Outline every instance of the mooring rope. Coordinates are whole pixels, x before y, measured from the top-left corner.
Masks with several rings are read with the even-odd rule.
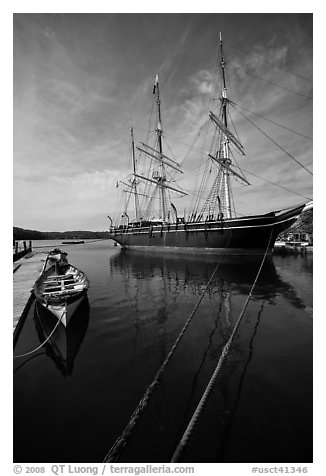
[[[227,243],[215,268],[201,296],[187,320],[171,349],[168,355],[158,371],[150,385],[147,388],[144,394],[133,413],[128,423],[119,438],[115,442],[104,458],[103,462],[115,462],[117,460],[134,430],[139,418],[146,408],[150,398],[155,389],[159,384],[163,374],[177,347],[203,299],[223,258],[230,241],[232,235],[231,231]]]
[[[257,333],[265,303],[264,299],[260,308],[255,326],[254,325],[254,330],[249,342],[249,354],[246,362],[243,368],[241,375],[239,379],[239,384],[232,409],[228,418],[221,440],[221,444],[217,454],[218,461],[222,461],[225,453],[226,448],[228,444],[231,430],[233,425],[233,421],[239,405],[243,386],[248,368],[253,356],[253,343],[255,339]]]
[[[31,354],[35,353],[37,351],[46,344],[51,337],[54,333],[57,328],[61,322],[65,314],[66,316],[67,312],[67,305],[65,302],[65,308],[61,316],[53,329],[49,335],[44,342],[43,342],[36,348],[30,351],[23,354],[18,355],[14,355],[13,358],[17,358],[24,357]],[[36,308],[36,312],[38,313],[37,306]]]
[[[248,296],[245,302],[241,312],[230,336],[223,348],[222,352],[211,378],[198,404],[185,431],[174,452],[170,462],[178,462],[182,456],[183,453],[193,432],[210,394],[212,390],[223,363],[230,349],[233,339],[242,319],[248,304],[266,258],[270,243],[271,242],[272,232],[271,232],[267,246],[262,261]]]

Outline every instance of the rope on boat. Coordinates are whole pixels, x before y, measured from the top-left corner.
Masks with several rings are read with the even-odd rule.
[[[207,386],[191,418],[185,431],[174,452],[170,462],[178,462],[187,446],[188,442],[194,431],[202,411],[212,390],[223,363],[230,350],[233,339],[242,319],[261,271],[266,258],[270,243],[271,242],[272,232],[271,232],[267,246],[263,258],[256,276],[238,319],[228,340],[224,346],[222,352],[215,369]]]
[[[61,316],[53,329],[49,335],[44,342],[43,342],[36,348],[30,351],[23,354],[18,355],[14,355],[13,358],[17,358],[24,357],[31,354],[35,353],[37,351],[46,344],[51,337],[54,333],[57,328],[61,322],[63,318],[67,313],[67,305],[65,302],[65,308]],[[36,308],[36,312],[38,313],[37,306]]]
[[[152,394],[162,379],[163,373],[172,357],[185,332],[194,316],[205,295],[222,260],[225,252],[229,244],[232,234],[232,232],[229,236],[227,243],[215,268],[203,292],[194,308],[178,336],[169,353],[165,360],[159,369],[150,385],[147,388],[144,394],[133,413],[128,423],[123,431],[104,458],[103,462],[115,462],[119,457],[134,429],[139,419],[146,407]]]

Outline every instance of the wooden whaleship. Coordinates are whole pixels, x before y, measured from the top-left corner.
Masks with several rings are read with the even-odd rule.
[[[245,156],[244,148],[235,134],[230,130],[228,122],[228,110],[230,102],[227,96],[224,53],[222,39],[220,34],[221,73],[222,87],[220,98],[219,112],[209,111],[209,120],[214,129],[211,148],[207,155],[216,172],[208,191],[200,190],[198,196],[205,197],[200,206],[186,216],[180,216],[171,199],[171,195],[183,196],[187,193],[177,185],[175,175],[183,173],[179,163],[168,156],[163,148],[163,135],[160,91],[158,76],[156,76],[153,92],[156,104],[156,117],[155,142],[152,146],[142,142],[137,148],[142,158],[146,159],[148,166],[142,174],[139,170],[141,164],[136,160],[133,130],[131,130],[132,156],[133,169],[131,179],[119,182],[126,187],[127,201],[122,214],[116,222],[111,219],[110,238],[123,247],[131,250],[183,252],[215,254],[224,253],[236,255],[241,254],[251,255],[264,253],[267,246],[271,252],[278,235],[294,223],[306,205],[304,204],[288,209],[263,214],[237,217],[235,213],[231,185],[232,177],[244,184],[250,185],[240,169],[232,163],[233,150]],[[128,210],[130,197],[134,197],[134,218],[130,217]],[[154,209],[155,203],[159,204],[158,218],[155,218]]]

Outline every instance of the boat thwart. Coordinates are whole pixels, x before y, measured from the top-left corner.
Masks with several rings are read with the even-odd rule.
[[[73,314],[85,296],[89,287],[89,283],[88,279],[84,273],[66,261],[59,260],[43,272],[36,281],[33,288],[37,303],[55,316],[65,326],[67,326]]]

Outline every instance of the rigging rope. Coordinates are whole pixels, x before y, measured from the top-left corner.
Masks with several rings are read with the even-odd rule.
[[[147,388],[142,398],[138,404],[125,428],[119,438],[115,442],[104,458],[103,462],[116,462],[132,434],[139,419],[147,406],[150,398],[155,389],[159,385],[161,378],[162,380],[163,373],[172,357],[183,336],[203,299],[223,258],[225,251],[229,244],[232,235],[231,231],[226,245],[216,266],[203,292],[194,308],[178,336],[169,353],[151,383]]]
[[[299,193],[285,187],[281,185],[275,183],[271,181],[253,173],[243,168],[241,168],[242,171],[246,173],[254,176],[270,184],[283,189],[289,192],[297,195],[309,200],[313,200],[311,199],[313,198],[305,196]],[[290,208],[292,207],[287,207]]]
[[[228,101],[231,103],[250,113],[259,117],[271,123],[291,132],[309,140],[313,141],[313,138],[310,137],[293,130],[287,127],[261,115],[250,110],[238,104],[233,101]]]
[[[248,71],[246,71],[246,73],[255,78],[266,82],[285,90],[301,96],[312,101],[314,99],[310,96],[307,96],[307,95],[291,89],[284,86],[282,86],[272,81],[265,78],[263,78],[251,73]]]
[[[260,128],[244,114],[239,110],[237,109],[233,103],[230,103],[237,111],[255,127],[261,132],[272,142],[279,148],[287,155],[291,158],[299,165],[306,170],[309,174],[313,175],[313,173],[302,164],[289,153],[273,139],[264,131]]]
[[[18,371],[32,360],[39,356],[47,355],[43,352],[43,351],[37,354],[32,355],[30,358],[25,360],[17,367],[15,369],[13,372],[14,374],[18,372]]]
[[[238,319],[228,340],[224,346],[220,357],[210,380],[192,417],[180,441],[179,442],[170,462],[179,462],[182,455],[194,430],[203,409],[212,390],[225,358],[228,354],[236,332],[240,324],[248,304],[266,258],[273,232],[271,231],[266,249],[263,258],[256,276]]]
[[[18,355],[14,355],[13,358],[18,358],[26,356],[34,353],[37,351],[46,344],[46,343],[51,337],[54,333],[57,328],[61,322],[64,316],[65,314],[66,316],[67,311],[66,302],[65,304],[65,309],[62,314],[60,318],[56,324],[54,328],[44,342],[43,342],[36,348],[26,353]],[[37,302],[36,304],[36,311],[39,317],[38,311],[37,308]]]

